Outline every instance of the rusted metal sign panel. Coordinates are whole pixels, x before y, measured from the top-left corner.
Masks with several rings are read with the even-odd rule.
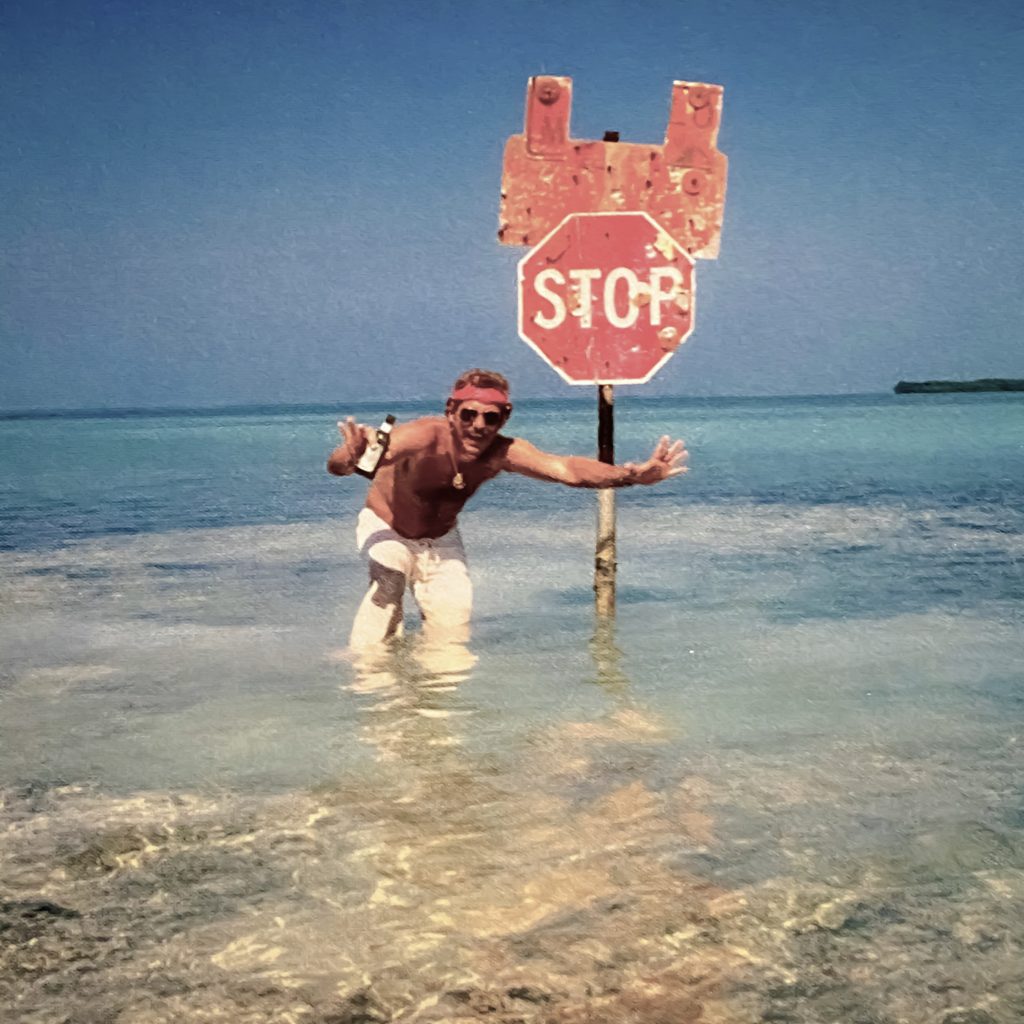
[[[671,107],[664,145],[570,139],[572,81],[569,77],[539,76],[529,79],[524,133],[508,138],[504,157],[499,239],[504,245],[533,246],[572,212],[646,211],[693,257],[713,259],[718,255],[726,189],[727,157],[716,148],[724,92],[720,85],[676,81],[673,86]]]
[[[519,334],[570,384],[614,384],[643,383],[650,379],[692,332],[694,323],[694,262],[690,255],[649,215],[642,212],[570,214],[518,263]]]

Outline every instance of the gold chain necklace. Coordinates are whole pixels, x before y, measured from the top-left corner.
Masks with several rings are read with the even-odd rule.
[[[459,469],[455,452],[455,442],[454,433],[451,427],[449,427],[449,442],[450,440],[449,455],[453,471],[452,486],[457,490],[463,490],[466,485],[463,475]]]

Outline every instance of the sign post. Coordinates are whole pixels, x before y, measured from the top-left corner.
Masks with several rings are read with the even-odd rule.
[[[598,515],[594,585],[597,615],[603,618],[612,618],[615,612],[615,586],[617,570],[615,492],[609,487],[598,492]],[[614,407],[613,384],[598,385],[598,456],[600,461],[609,464],[614,464]]]

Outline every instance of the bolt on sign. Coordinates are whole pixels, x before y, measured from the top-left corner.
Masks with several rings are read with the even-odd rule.
[[[646,382],[690,335],[694,324],[694,261],[687,251],[645,212],[570,214],[518,263],[519,335],[570,384],[628,384]]]
[[[528,81],[524,134],[510,136],[505,147],[498,238],[503,245],[534,246],[572,212],[647,211],[690,256],[712,259],[718,256],[726,190],[727,157],[716,148],[724,94],[721,85],[677,81],[673,83],[671,106],[663,145],[569,138],[573,80],[567,76],[535,76]]]

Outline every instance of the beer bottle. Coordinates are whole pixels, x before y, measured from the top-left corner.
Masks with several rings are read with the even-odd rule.
[[[395,422],[395,416],[388,414],[377,430],[375,442],[367,446],[355,467],[355,472],[365,477],[372,479],[389,446],[391,431]]]

